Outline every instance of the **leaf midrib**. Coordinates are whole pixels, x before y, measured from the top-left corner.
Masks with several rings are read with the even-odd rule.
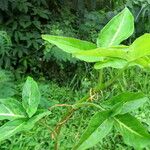
[[[123,18],[120,24],[119,25],[117,32],[115,33],[113,37],[108,46],[109,47],[110,45],[111,47],[114,41],[118,35],[118,33],[119,33],[124,21],[124,18],[126,14],[125,15],[124,13]]]
[[[5,135],[6,138],[9,134],[11,134],[17,130],[18,128],[24,124],[24,122],[19,125],[14,129],[6,134]],[[0,138],[1,141],[3,139],[3,136],[1,136],[2,138]]]
[[[144,137],[144,136],[135,131],[131,128],[130,128],[118,119],[115,117],[114,118],[115,120],[124,127],[128,130],[137,135],[137,136]]]
[[[102,124],[108,120],[109,119],[105,119],[93,132],[83,141],[80,143],[80,146],[77,146],[78,149],[81,145],[82,147],[82,145],[84,142],[84,141],[88,140],[89,137],[93,134],[94,134],[94,133]]]
[[[7,116],[20,117],[25,117],[22,115],[17,115],[12,113],[8,114],[10,113],[0,113],[0,116]]]

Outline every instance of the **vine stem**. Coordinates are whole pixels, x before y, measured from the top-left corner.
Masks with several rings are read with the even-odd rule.
[[[71,108],[70,108],[64,116],[59,122],[56,126],[54,130],[54,131],[57,135],[55,140],[55,144],[54,149],[57,150],[58,150],[59,147],[58,142],[61,129],[64,124],[70,119],[73,114],[77,109],[78,108],[73,108],[75,107]],[[104,89],[105,89],[114,83],[122,74],[127,68],[129,64],[128,63],[124,66],[126,67],[123,67],[115,77],[103,84],[104,83],[100,82],[99,83],[94,89],[94,93],[95,91],[96,93]],[[85,96],[73,105],[76,106],[78,106],[87,105],[83,103],[87,101],[90,99],[90,94],[88,94]],[[94,106],[98,107],[98,105],[94,104],[92,104]],[[102,110],[103,108],[99,106],[99,109],[101,108]],[[100,76],[100,81],[101,81],[101,77]],[[91,106],[91,102],[90,104]]]

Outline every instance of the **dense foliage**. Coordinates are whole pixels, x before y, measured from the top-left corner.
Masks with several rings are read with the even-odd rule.
[[[149,150],[150,146],[150,105],[149,101],[150,93],[150,86],[149,82],[150,78],[150,61],[149,57],[150,53],[150,0],[37,0],[0,0],[0,149],[4,150],[11,149],[15,150],[22,149],[29,149],[46,150],[50,149],[59,150],[77,150],[92,149],[96,150],[103,149],[118,150],[122,149],[129,150],[133,149],[138,150]]]
[[[77,0],[69,1],[59,0],[55,1],[51,0],[34,0],[30,1],[24,0],[1,0],[0,3],[0,30],[7,32],[8,38],[11,38],[11,48],[9,42],[6,49],[4,42],[3,54],[0,54],[3,58],[0,64],[2,68],[9,68],[17,70],[18,73],[30,72],[35,73],[43,72],[47,74],[47,70],[49,70],[49,67],[55,66],[56,71],[56,64],[60,68],[64,68],[68,64],[61,62],[69,62],[74,63],[78,60],[73,59],[70,55],[61,51],[56,47],[50,46],[52,45],[47,45],[46,48],[43,46],[43,42],[41,38],[41,33],[47,33],[55,35],[61,35],[66,36],[77,37],[81,39],[89,40],[95,42],[97,34],[108,21],[113,16],[123,8],[125,3],[129,7],[134,14],[136,26],[136,30],[134,38],[144,33],[149,31],[149,5],[150,5],[148,0],[128,1],[124,0],[116,1],[92,0],[90,2],[85,0]]]

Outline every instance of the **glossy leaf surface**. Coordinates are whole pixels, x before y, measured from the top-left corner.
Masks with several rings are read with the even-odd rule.
[[[120,69],[126,66],[128,62],[126,60],[120,59],[106,59],[103,61],[97,62],[94,66],[95,69],[100,69],[110,67]]]
[[[94,115],[90,121],[90,122],[85,132],[84,132],[76,146],[72,149],[75,150],[83,150],[89,148],[93,146],[99,142],[109,133],[112,128],[113,124],[113,120],[112,120],[108,117],[110,117],[110,112],[108,111],[104,111],[102,112],[98,112]]]
[[[55,45],[64,51],[70,53],[75,53],[79,51],[80,50],[88,50],[96,48],[96,45],[90,42],[77,39],[69,37],[56,36],[50,35],[42,35],[42,38],[50,43]]]
[[[98,37],[97,42],[98,47],[109,47],[119,45],[122,41],[126,39],[133,34],[134,30],[134,20],[133,16],[129,10],[130,9],[126,8],[124,10],[110,20],[106,26],[102,29]]]
[[[123,114],[125,115],[120,115],[115,117],[115,125],[117,130],[119,130],[119,131],[122,135],[125,142],[127,144],[134,147],[136,149],[141,149],[147,146],[148,145],[150,145],[150,135],[143,126],[136,118],[129,114]]]
[[[6,119],[11,120],[19,118],[23,118],[27,117],[25,110],[20,102],[14,99],[10,98],[6,99],[0,99],[0,120],[2,120]]]
[[[23,125],[24,127],[25,120],[21,119],[16,120],[10,121],[6,123],[2,126],[0,128],[0,141],[7,139],[12,136],[18,132],[22,131]]]
[[[123,48],[121,49],[116,48],[112,47],[113,48],[100,48],[84,51],[82,50],[77,52],[77,53],[74,54],[74,56],[82,60],[86,61],[85,57],[96,57],[103,58],[105,57],[124,59],[126,60],[127,58],[127,50]]]
[[[139,93],[125,92],[126,93],[122,93],[114,97],[109,100],[103,102],[102,105],[106,107],[111,108],[116,105],[121,103],[123,104],[122,107],[122,111],[121,109],[120,114],[124,114],[125,113],[130,112],[138,108],[143,105],[147,100],[148,102],[148,98],[142,93]]]
[[[37,83],[30,77],[28,77],[24,85],[22,94],[23,106],[25,109],[29,117],[30,117],[34,116],[32,115],[36,113],[40,100],[40,91],[39,91]]]
[[[130,47],[129,52],[129,59],[130,61],[135,60],[142,57],[150,55],[150,34],[146,33],[148,34],[145,34],[141,36],[134,41]]]

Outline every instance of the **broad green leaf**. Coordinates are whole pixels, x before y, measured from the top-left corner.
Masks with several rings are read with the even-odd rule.
[[[123,48],[121,49],[120,47],[119,49],[117,48],[111,47],[113,48],[99,48],[85,51],[81,50],[74,54],[73,55],[79,59],[86,61],[87,59],[84,58],[88,57],[92,57],[90,58],[95,57],[99,57],[101,59],[105,57],[108,58],[114,58],[125,59],[126,61],[127,57],[127,54],[128,52],[126,48],[125,49]]]
[[[55,45],[64,51],[68,53],[75,53],[79,51],[80,50],[86,50],[95,49],[96,47],[96,45],[90,42],[77,39],[69,37],[56,36],[50,35],[42,35],[42,38],[50,43]]]
[[[29,117],[31,117],[36,113],[40,100],[40,91],[39,91],[37,83],[30,77],[28,77],[23,87],[22,98],[23,101],[22,102],[23,106],[25,109]]]
[[[52,112],[45,110],[47,111],[42,111],[38,112],[26,122],[23,128],[23,130],[29,130],[33,128],[36,122],[37,122],[44,117],[50,115],[51,113]]]
[[[113,120],[112,120],[109,118],[111,114],[110,115],[110,111],[105,111],[101,112],[97,112],[92,118],[86,130],[81,137],[79,141],[73,149],[74,150],[83,150],[89,148],[93,146],[99,142],[109,133],[113,126]]]
[[[142,93],[138,93],[127,92],[123,93],[122,93],[116,96],[115,96],[109,100],[103,102],[102,105],[103,106],[106,108],[111,108],[116,105],[122,103],[123,105],[122,104],[122,109],[120,113],[121,114],[123,114],[134,110],[138,108],[143,105],[147,100],[148,102],[148,98]]]
[[[25,110],[20,102],[16,100],[11,98],[6,98],[8,99],[0,99],[0,120],[2,120],[6,119],[11,120],[19,118],[23,118],[27,117]]]
[[[150,34],[146,33],[148,34],[143,34],[145,35],[141,36],[134,41],[130,47],[128,52],[129,58],[127,58],[131,61],[135,60],[142,57],[150,55]]]
[[[134,147],[136,149],[141,149],[147,146],[148,145],[150,145],[150,135],[143,126],[136,118],[129,114],[125,114],[123,115],[119,115],[115,117],[115,125],[117,130],[119,130],[119,131],[122,135],[125,143],[129,145]]]
[[[106,59],[102,61],[96,63],[94,66],[95,69],[100,69],[104,68],[109,67],[120,69],[126,66],[128,62],[126,60],[122,59],[116,59],[112,58],[114,59]]]
[[[147,69],[145,70],[150,71],[150,58],[146,56],[145,57],[137,59],[133,62],[133,65],[136,65],[142,68],[143,69]]]
[[[137,66],[141,68],[147,70],[145,71],[150,71],[150,58],[148,56],[144,56],[146,57],[139,58],[129,63],[129,66],[133,67],[131,66]]]
[[[124,60],[125,59],[111,58],[105,58],[104,60],[97,62],[94,66],[95,69],[100,69],[108,67],[116,68],[117,69],[121,69],[127,65],[128,61]],[[117,45],[119,46],[114,46],[110,48],[117,49],[127,51],[129,47],[130,46],[122,45]]]
[[[17,119],[17,120],[10,121],[6,123],[2,126],[0,128],[0,141],[7,139],[12,136],[18,132],[22,131],[23,125],[24,127],[25,120],[21,119]]]
[[[102,29],[98,37],[97,42],[98,47],[109,47],[119,45],[122,41],[126,39],[133,34],[134,30],[134,18],[132,14],[131,13],[128,8],[125,8],[124,10],[110,20],[106,26]]]
[[[86,62],[92,62],[90,63],[95,62],[103,61],[105,59],[103,57],[95,56],[91,56],[77,55],[77,57],[75,53],[75,56],[73,53],[73,57],[74,56],[77,58]]]
[[[150,71],[150,58],[149,58],[145,56],[146,57],[140,58],[134,61],[129,63],[129,62],[123,59],[118,59],[112,58],[108,59],[110,58],[97,62],[94,66],[95,69],[100,69],[108,67],[117,68],[115,69],[120,69],[124,68],[128,63],[128,67],[138,66],[139,67],[148,71]]]
[[[90,42],[77,39],[69,37],[56,36],[50,35],[42,35],[42,37],[44,40],[49,42],[50,43],[55,45],[64,51],[68,53],[72,53],[72,54],[77,52],[81,50],[86,50],[95,49],[96,47],[96,45]],[[101,60],[102,59],[96,56],[94,57],[90,57],[86,56],[86,57],[83,58],[88,62],[97,62]]]
[[[110,108],[109,109],[111,113],[111,116],[114,117],[119,114],[121,114],[123,106],[123,103],[119,102],[121,103],[118,103]]]

